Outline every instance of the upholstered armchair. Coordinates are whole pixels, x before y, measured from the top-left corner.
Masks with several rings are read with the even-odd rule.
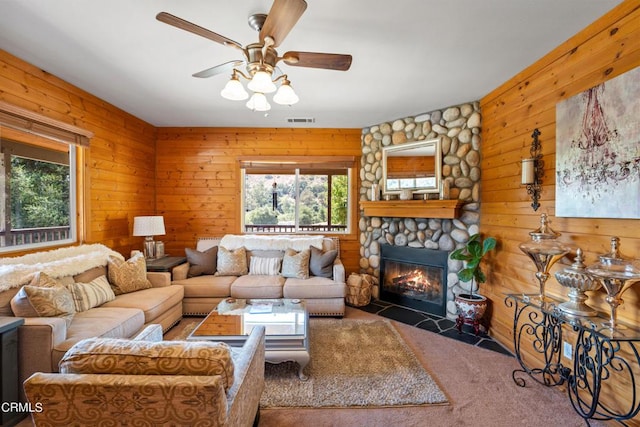
[[[256,327],[242,348],[231,348],[221,343],[198,341],[159,341],[157,333],[144,334],[142,340],[130,340],[95,338],[81,341],[69,350],[60,363],[60,373],[35,373],[24,382],[25,394],[35,411],[31,413],[35,426],[63,426],[98,425],[111,426],[126,425],[149,426],[179,425],[202,426],[251,426],[258,417],[259,399],[264,387],[264,327]]]

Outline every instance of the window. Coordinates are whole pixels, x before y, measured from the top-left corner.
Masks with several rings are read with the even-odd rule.
[[[82,164],[82,147],[88,147],[94,133],[75,126],[5,102],[0,99],[0,252],[19,251],[73,243],[81,239],[77,225],[82,213],[83,193],[77,190],[77,165]]]
[[[70,243],[76,241],[75,218],[76,206],[75,145],[52,142],[31,144],[0,138],[0,175],[3,179],[3,190],[0,196],[0,251],[12,251],[56,244]]]
[[[243,228],[246,233],[349,233],[350,179],[353,161],[336,159],[329,161],[322,159],[305,158],[294,160],[257,160],[240,162],[243,173]]]

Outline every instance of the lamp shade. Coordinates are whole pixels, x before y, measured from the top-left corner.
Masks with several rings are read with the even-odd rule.
[[[248,99],[249,95],[244,88],[238,78],[234,75],[227,83],[223,90],[221,92],[221,96],[227,99],[236,101],[239,100],[243,100]]]
[[[248,108],[254,111],[267,111],[271,109],[271,106],[268,101],[266,97],[263,93],[257,92],[252,95],[252,96],[246,104],[247,108]]]
[[[274,96],[273,101],[279,104],[284,105],[292,105],[298,102],[299,98],[291,86],[288,80],[285,80],[280,87]]]
[[[165,230],[163,216],[140,216],[134,217],[133,236],[146,236],[165,235]]]
[[[276,91],[276,87],[271,79],[271,75],[265,71],[260,70],[255,73],[250,81],[247,86],[249,89],[255,92],[267,93],[271,93]]]

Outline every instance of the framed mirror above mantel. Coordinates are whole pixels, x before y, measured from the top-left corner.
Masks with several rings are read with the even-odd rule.
[[[410,218],[437,218],[452,219],[460,216],[464,202],[456,199],[457,200],[394,200],[372,201],[360,201],[360,206],[365,216],[371,217]]]
[[[441,166],[442,162],[441,145],[441,139],[435,139],[412,142],[399,145],[384,147],[382,151],[382,195],[398,195],[405,190],[409,190],[414,194],[423,195],[433,193],[439,194],[441,190]]]

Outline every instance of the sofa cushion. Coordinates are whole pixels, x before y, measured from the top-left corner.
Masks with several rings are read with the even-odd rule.
[[[228,345],[220,342],[210,342],[166,341],[154,342],[119,339],[92,338],[83,340],[74,345],[65,355],[60,362],[60,372],[70,374],[108,374],[131,375],[189,375],[218,376],[222,377],[225,390],[229,389],[234,383],[234,366],[230,350]]]
[[[134,336],[143,329],[145,324],[144,314],[141,309],[113,307],[104,307],[104,305],[80,313],[76,313],[71,324],[67,329],[65,339],[55,343],[52,353],[52,369],[57,372],[58,362],[62,357],[74,344],[83,339],[96,337],[113,338],[129,338]]]
[[[175,305],[180,304],[184,296],[184,289],[180,286],[174,286],[170,286],[146,289],[131,293],[118,295],[115,299],[102,305],[102,307],[111,307],[134,308],[142,310],[144,314],[144,322],[148,323],[152,321]]]
[[[87,283],[81,283],[79,282],[66,285],[72,295],[76,311],[81,312],[103,304],[116,298],[115,295],[106,277],[107,276],[101,276]]]
[[[212,247],[203,252],[189,248],[185,248],[185,252],[189,266],[187,277],[194,277],[202,275],[211,275],[215,274],[217,265],[217,259],[218,247]]]
[[[20,317],[63,317],[69,326],[76,311],[73,298],[71,292],[59,281],[50,277],[44,273],[36,273],[29,284],[22,287],[16,294],[11,301],[11,307],[15,316]]]
[[[249,272],[250,275],[279,275],[282,259],[274,257],[275,258],[260,257],[252,256],[250,261]]]
[[[283,289],[284,298],[308,299],[321,298],[343,298],[346,294],[346,284],[335,282],[331,279],[320,277],[311,277],[305,280],[301,279],[291,278],[286,279]]]
[[[184,288],[184,294],[185,298],[202,297],[228,297],[230,294],[230,288],[232,283],[236,280],[236,276],[217,276],[206,275],[175,281],[172,282],[173,285],[179,285]]]
[[[298,252],[292,249],[287,249],[285,252],[282,264],[282,276],[287,277],[306,279],[309,277],[309,270],[310,250],[306,249]]]
[[[235,298],[283,298],[282,288],[286,278],[279,276],[253,275],[245,275],[237,278],[231,285],[231,296]]]
[[[245,247],[241,247],[234,250],[229,250],[224,247],[218,247],[217,268],[216,275],[229,276],[237,276],[246,275],[248,271],[246,253]]]
[[[126,261],[110,256],[108,262],[108,279],[116,295],[132,292],[153,287],[147,278],[146,271],[146,262],[144,257],[140,252]]]
[[[101,276],[107,276],[108,274],[106,265],[100,266],[92,268],[83,272],[73,276],[73,282],[87,283]]]
[[[331,278],[333,274],[333,264],[337,256],[337,250],[323,251],[314,247],[310,247],[311,255],[309,263],[309,268],[311,275],[321,277]]]

